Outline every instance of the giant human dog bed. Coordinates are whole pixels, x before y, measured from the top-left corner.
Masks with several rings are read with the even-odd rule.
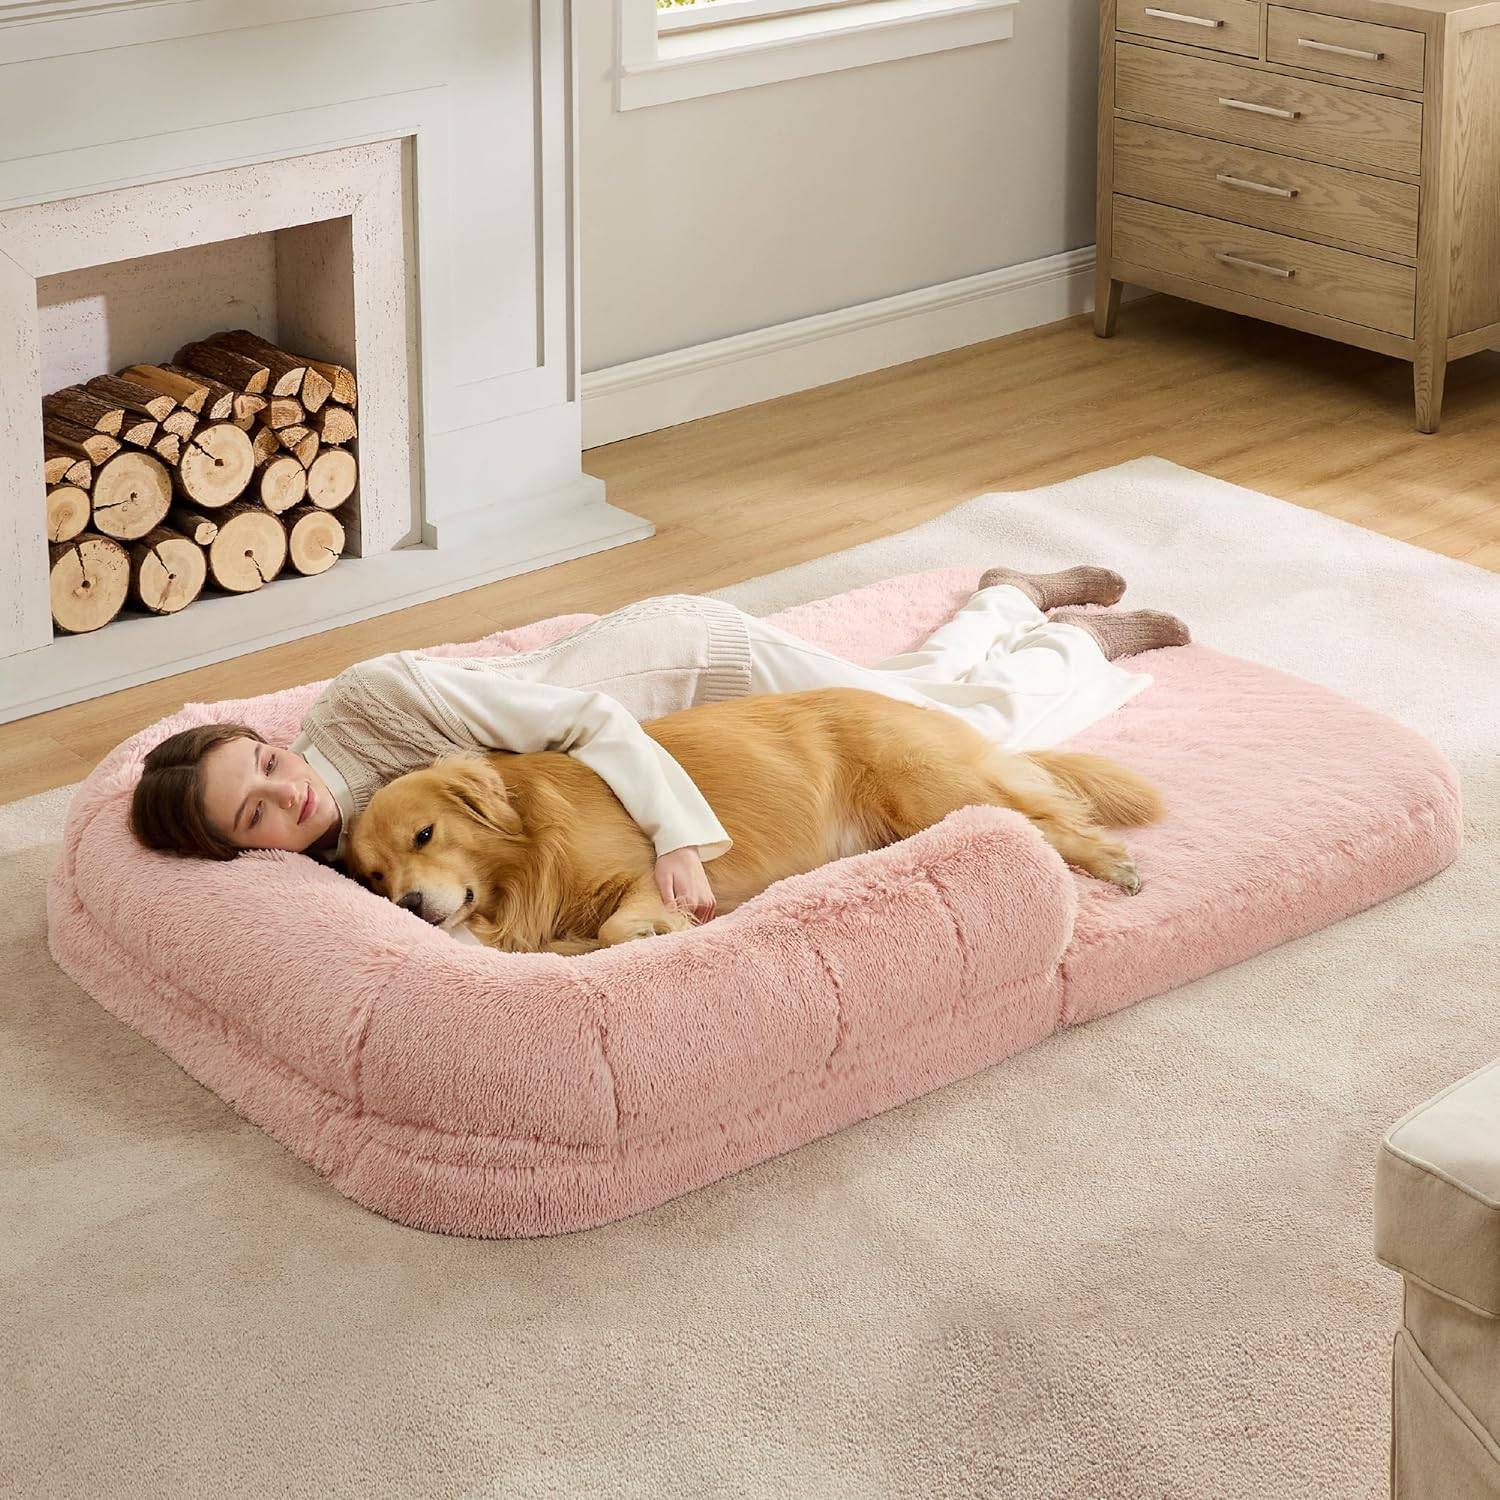
[[[97,1000],[360,1204],[418,1228],[489,1237],[546,1235],[604,1224],[648,1208],[985,1068],[1061,1028],[1090,1020],[1314,930],[1426,880],[1455,858],[1462,826],[1456,776],[1432,744],[1393,720],[1299,678],[1197,645],[1134,658],[1156,683],[1072,743],[1136,767],[1164,790],[1166,820],[1127,835],[1145,884],[1134,898],[1069,870],[1018,813],[966,808],[914,838],[783,882],[703,928],[578,957],[507,954],[459,943],[307,856],[259,851],[222,864],[145,852],[128,833],[127,804],[146,752],[169,733],[210,720],[245,721],[273,742],[289,743],[324,683],[245,700],[192,705],[116,747],[75,793],[49,895],[49,945],[59,965]],[[978,570],[946,570],[897,578],[775,615],[779,626],[850,658],[872,663],[909,648],[949,616],[977,585]],[[534,648],[593,618],[569,615],[433,654],[503,654]]]

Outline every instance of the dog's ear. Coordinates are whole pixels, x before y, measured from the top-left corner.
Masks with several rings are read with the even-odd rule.
[[[443,756],[435,765],[445,772],[444,790],[449,800],[483,826],[499,834],[514,837],[522,832],[522,821],[509,800],[504,780],[491,761],[478,755]]]

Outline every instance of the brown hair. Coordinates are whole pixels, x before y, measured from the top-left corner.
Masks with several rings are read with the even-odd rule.
[[[238,737],[263,742],[257,731],[239,723],[211,723],[180,731],[157,744],[145,757],[142,776],[134,791],[130,811],[130,829],[140,843],[153,850],[218,860],[232,860],[242,851],[210,824],[204,805],[199,763],[207,752]]]

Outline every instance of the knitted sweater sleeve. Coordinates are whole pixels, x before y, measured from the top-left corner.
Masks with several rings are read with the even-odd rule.
[[[590,767],[607,783],[636,824],[650,837],[659,856],[685,846],[694,846],[705,861],[729,850],[732,842],[711,808],[680,764],[652,738],[620,703],[603,693],[526,680],[494,671],[493,664],[462,659],[408,656],[415,676],[445,715],[454,717],[484,747],[521,753],[545,750],[566,752]]]

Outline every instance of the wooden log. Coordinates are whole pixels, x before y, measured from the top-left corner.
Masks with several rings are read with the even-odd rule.
[[[183,447],[184,439],[175,433],[166,433],[151,445],[151,450],[166,464],[170,467],[180,463]]]
[[[120,372],[120,378],[173,398],[179,404],[195,415],[202,414],[209,397],[209,384],[191,372],[179,368],[151,365],[134,365]]]
[[[246,394],[258,395],[265,391],[270,380],[270,370],[264,363],[230,349],[205,342],[187,344],[177,351],[174,363],[188,370],[208,376]]]
[[[52,617],[57,628],[64,633],[82,633],[97,629],[115,619],[126,600],[130,577],[130,559],[124,547],[111,538],[86,531],[68,542],[49,545],[49,589]]]
[[[174,506],[169,512],[167,523],[171,529],[187,537],[202,547],[207,547],[217,536],[219,528],[217,521],[202,513],[185,506]]]
[[[161,421],[162,430],[184,439],[190,439],[199,424],[197,416],[184,408],[179,407],[171,411]]]
[[[258,427],[252,436],[252,449],[254,460],[257,466],[266,464],[283,451],[277,430],[266,427]]]
[[[55,446],[87,459],[94,464],[101,464],[120,451],[121,445],[117,438],[81,427],[58,418],[46,418],[44,424],[44,437]]]
[[[304,468],[309,468],[318,455],[321,444],[317,434],[306,426],[296,425],[277,430],[278,439],[282,447],[295,455]]]
[[[47,417],[58,418],[79,427],[113,436],[119,436],[126,417],[126,410],[118,404],[112,404],[79,386],[72,386],[44,395],[42,399],[43,412]]]
[[[217,348],[231,352],[265,366],[270,373],[270,391],[274,396],[296,397],[300,395],[307,373],[307,365],[278,346],[245,329],[235,329],[214,334],[207,342]]]
[[[160,434],[160,423],[148,418],[127,422],[123,427],[120,434],[122,442],[135,448],[150,448]]]
[[[304,500],[307,489],[307,472],[294,455],[280,453],[260,467],[256,491],[261,502],[271,513],[280,514],[290,510]]]
[[[249,431],[268,404],[266,397],[237,394],[235,397],[232,421],[243,430]]]
[[[172,499],[172,478],[166,467],[152,455],[137,451],[124,451],[105,463],[96,476],[93,489],[93,526],[96,531],[114,538],[131,540],[144,535],[160,524],[168,512]]]
[[[201,427],[187,443],[176,471],[177,488],[186,499],[207,509],[218,510],[236,500],[249,484],[255,469],[254,456],[250,438],[230,422],[216,422]]]
[[[350,498],[357,484],[358,466],[354,455],[345,448],[323,448],[310,467],[308,473],[308,500],[321,509],[333,510]]]
[[[178,402],[172,395],[158,391],[122,376],[102,375],[86,381],[86,389],[103,400],[110,402],[128,412],[163,422],[178,408]]]
[[[357,438],[357,424],[353,413],[341,405],[330,403],[315,415],[313,424],[325,445],[337,446]]]
[[[88,468],[87,460],[80,460],[77,454],[70,449],[66,449],[47,438],[44,442],[44,480],[49,485],[66,482],[73,483],[71,472],[81,461]]]
[[[265,425],[277,430],[306,424],[307,412],[301,402],[294,398],[286,397],[273,397],[258,419]]]
[[[206,551],[193,540],[163,527],[157,527],[131,547],[130,596],[150,613],[161,615],[175,613],[196,599],[203,589],[207,574]]]
[[[89,494],[75,485],[58,485],[48,490],[46,497],[46,525],[48,540],[54,543],[64,542],[82,533],[87,526],[91,515],[91,504]]]
[[[332,382],[309,364],[301,387],[300,398],[308,412],[317,412],[331,398],[333,388]]]
[[[311,576],[327,571],[341,557],[345,543],[345,528],[329,511],[304,503],[282,517],[288,525],[288,560],[291,567],[300,574]]]
[[[207,394],[203,405],[198,414],[203,421],[216,421],[231,420],[236,400],[242,393],[232,386],[214,379],[210,376],[189,370],[185,367],[173,365],[166,367],[169,373],[190,378],[202,386]]]
[[[278,574],[285,563],[287,548],[287,533],[282,521],[259,505],[237,500],[217,514],[219,530],[207,553],[209,576],[215,586],[227,592],[242,593],[255,591]]]
[[[330,362],[308,359],[307,365],[331,383],[331,399],[351,408],[357,404],[357,387],[354,375],[348,368]]]

